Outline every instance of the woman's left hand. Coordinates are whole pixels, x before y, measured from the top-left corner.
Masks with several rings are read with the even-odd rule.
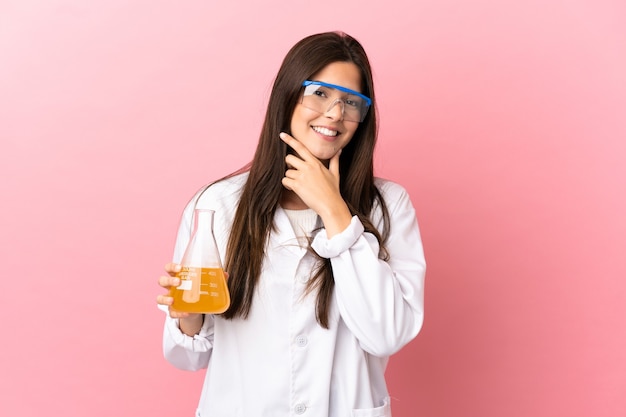
[[[298,154],[296,155],[290,154],[286,156],[285,161],[288,168],[282,181],[284,187],[294,192],[307,206],[315,211],[321,217],[329,237],[344,230],[350,222],[352,216],[340,192],[339,160],[341,149],[330,159],[328,168],[319,160],[301,143],[293,137],[285,133],[281,133],[280,138]]]

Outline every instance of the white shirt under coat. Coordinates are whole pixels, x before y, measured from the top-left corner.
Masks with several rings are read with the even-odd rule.
[[[315,257],[298,244],[294,231],[284,210],[279,207],[275,215],[275,230],[270,235],[262,270],[249,318],[226,320],[218,316],[207,315],[200,333],[192,338],[179,331],[178,321],[167,316],[164,331],[163,346],[165,358],[179,369],[189,370],[207,369],[196,416],[201,417],[387,417],[391,416],[390,401],[384,377],[388,358],[414,338],[422,327],[425,265],[421,240],[414,209],[406,192],[399,184],[376,178],[376,183],[388,206],[392,230],[386,245],[390,256],[389,262],[379,259],[379,246],[374,236],[366,232],[356,215],[346,230],[328,240],[323,228],[314,237],[312,247],[321,257],[330,258],[335,278],[335,287],[328,329],[322,328],[315,319],[315,293],[304,297],[303,292],[315,263]],[[213,185],[199,197],[195,196],[184,211],[177,238],[173,261],[180,262],[190,236],[191,219],[194,206],[215,210],[214,231],[221,255],[225,254],[229,230],[247,173]],[[374,225],[381,225],[380,211],[376,206],[372,215]]]

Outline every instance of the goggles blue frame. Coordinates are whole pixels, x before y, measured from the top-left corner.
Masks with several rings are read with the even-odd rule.
[[[302,84],[302,86],[306,87],[310,85],[318,85],[323,86],[345,92],[350,94],[355,95],[363,99],[366,103],[368,108],[372,105],[372,100],[368,97],[358,92],[339,85],[332,84],[319,81],[305,80]]]

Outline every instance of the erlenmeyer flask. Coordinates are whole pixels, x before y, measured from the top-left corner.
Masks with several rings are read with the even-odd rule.
[[[227,310],[230,304],[230,297],[216,242],[213,232],[213,222],[214,210],[194,209],[194,217],[192,235],[181,262],[182,271],[176,275],[182,280],[179,286],[171,289],[170,294],[173,298],[172,308],[176,311],[194,313],[217,314],[222,313]]]

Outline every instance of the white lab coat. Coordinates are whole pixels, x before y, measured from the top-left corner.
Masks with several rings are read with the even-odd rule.
[[[206,316],[201,332],[192,338],[179,331],[177,320],[166,317],[163,342],[164,356],[176,367],[187,370],[207,369],[196,417],[276,417],[291,416],[314,417],[391,417],[390,401],[384,377],[387,359],[415,337],[422,326],[425,265],[421,240],[414,210],[408,195],[402,187],[390,181],[375,179],[388,206],[391,222],[391,234],[386,244],[390,257],[388,263],[378,258],[379,246],[374,236],[365,232],[361,223],[356,216],[345,231],[328,240],[323,229],[315,236],[312,246],[319,255],[331,259],[335,280],[335,286],[329,329],[322,328],[315,320],[315,293],[304,297],[303,292],[316,258],[299,245],[286,213],[280,207],[275,214],[275,230],[270,236],[260,279],[248,319],[225,320],[219,316]],[[229,230],[246,173],[211,186],[199,199],[197,194],[184,211],[176,243],[174,261],[179,263],[189,239],[191,219],[194,205],[215,210],[214,230],[221,255],[225,254]],[[380,211],[376,207],[372,217],[375,225],[380,225]]]

